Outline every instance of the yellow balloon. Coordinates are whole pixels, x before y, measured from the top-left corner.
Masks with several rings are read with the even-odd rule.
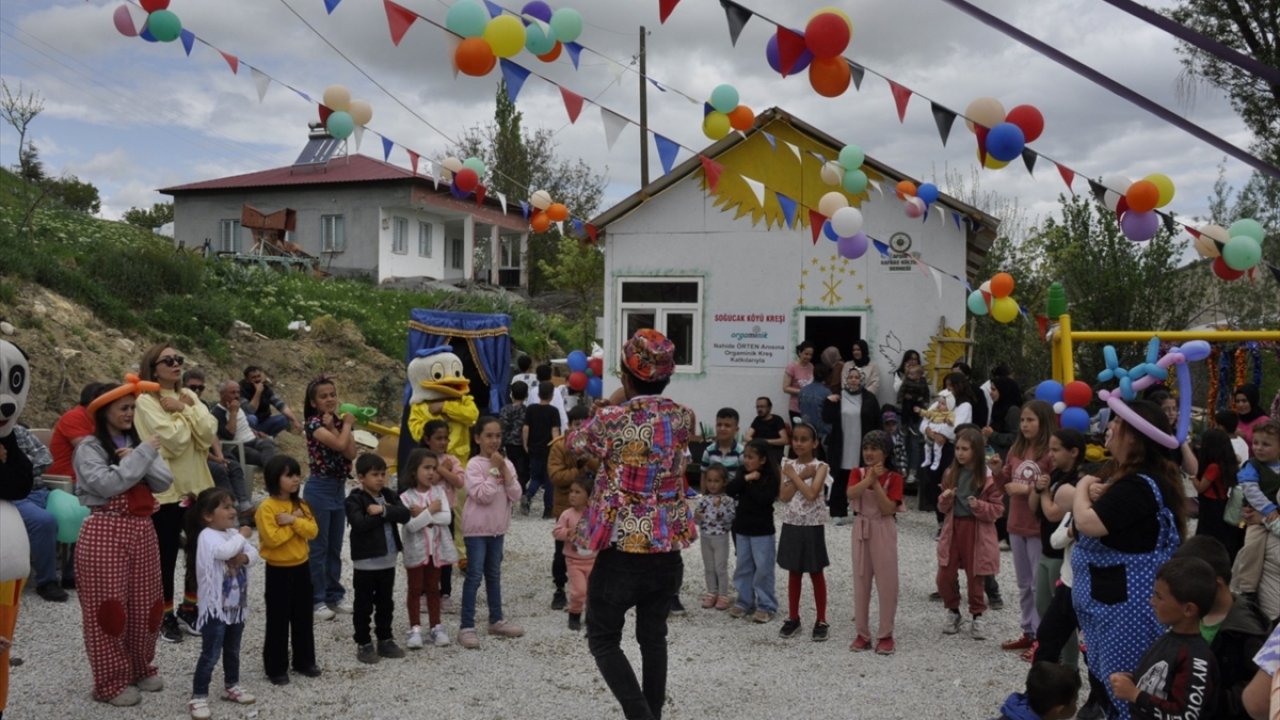
[[[705,115],[702,128],[705,135],[712,140],[718,140],[723,138],[731,131],[731,122],[727,114],[718,111],[714,111]]]
[[[990,314],[992,318],[1001,323],[1009,323],[1018,317],[1019,311],[1018,303],[1011,297],[1005,297],[1001,298],[996,298],[992,301],[990,309]]]
[[[851,39],[853,34],[853,24],[849,15],[839,8],[833,6],[829,6],[820,9],[814,12],[809,16],[808,20],[811,20],[815,17],[821,14],[828,13],[834,14],[842,18],[848,26]]]
[[[822,215],[829,218],[834,215],[836,211],[849,206],[848,198],[842,193],[837,191],[830,191],[823,195],[819,200],[818,209]]]
[[[1010,161],[1001,161],[988,154],[983,165],[988,169],[1002,169],[1008,165]],[[980,162],[982,160],[980,150],[978,154]]]
[[[373,111],[370,103],[363,100],[351,100],[349,107],[349,111],[353,120],[357,126],[365,126],[372,120]]]
[[[346,111],[350,108],[351,98],[350,92],[344,85],[331,85],[326,88],[323,93],[323,104],[332,111]]]
[[[495,56],[503,58],[513,57],[523,50],[525,45],[525,30],[523,25],[517,17],[504,14],[490,20],[484,31],[483,38],[490,46]]]
[[[1161,173],[1154,173],[1143,178],[1155,184],[1159,192],[1157,203],[1157,207],[1165,207],[1173,198],[1175,194],[1174,182],[1166,175]]]

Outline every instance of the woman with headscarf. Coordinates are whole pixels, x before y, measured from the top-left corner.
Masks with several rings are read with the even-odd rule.
[[[1259,399],[1259,391],[1256,385],[1247,384],[1236,387],[1233,398],[1235,411],[1238,417],[1237,433],[1249,446],[1249,453],[1252,458],[1252,441],[1253,431],[1256,426],[1270,419],[1263,411]]]
[[[851,361],[845,365],[844,370],[845,378],[844,383],[848,384],[847,377],[855,366],[860,372],[861,378],[861,385],[873,395],[877,395],[880,382],[879,368],[873,360],[867,343],[865,339],[860,338],[855,340],[851,350]]]
[[[848,495],[838,490],[844,487],[853,469],[861,466],[861,440],[867,432],[881,429],[881,410],[877,398],[863,383],[862,369],[852,362],[846,364],[843,384],[828,396],[823,408],[823,418],[832,427],[827,437],[828,465],[839,470],[833,471],[833,481],[836,491],[830,492],[828,499],[830,514],[837,525],[848,524]]]

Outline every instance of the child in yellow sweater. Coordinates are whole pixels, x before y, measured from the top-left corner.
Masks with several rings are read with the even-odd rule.
[[[298,461],[286,455],[276,455],[264,467],[265,486],[270,496],[259,505],[255,516],[259,537],[259,555],[266,563],[265,599],[266,625],[263,655],[265,673],[274,685],[289,684],[289,644],[291,633],[293,649],[292,669],[313,679],[322,673],[316,664],[313,626],[312,595],[308,541],[318,536],[318,526],[309,505],[300,498],[301,470]]]

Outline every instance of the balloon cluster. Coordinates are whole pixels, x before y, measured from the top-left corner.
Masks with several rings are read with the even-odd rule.
[[[463,194],[474,192],[480,187],[487,170],[486,164],[480,158],[472,156],[462,160],[454,156],[448,156],[440,163],[444,173],[440,179],[451,184],[456,191]]]
[[[1131,181],[1126,177],[1118,174],[1105,176],[1101,181],[1105,189],[1104,204],[1116,214],[1122,231],[1126,237],[1135,242],[1143,242],[1154,238],[1160,226],[1160,221],[1155,209],[1165,207],[1175,195],[1175,188],[1171,178],[1156,172],[1137,181]]]
[[[370,103],[363,100],[353,100],[348,89],[341,85],[330,85],[324,91],[319,112],[320,120],[325,126],[330,135],[340,140],[345,139],[353,133],[356,127],[364,127],[372,120],[373,111]]]
[[[817,93],[826,97],[836,97],[844,93],[851,83],[852,75],[848,62],[842,57],[852,38],[853,26],[847,14],[833,6],[818,10],[811,16],[802,34],[799,30],[787,30],[784,36],[782,28],[770,38],[766,47],[766,58],[771,68],[785,77],[807,69],[811,86]],[[793,46],[784,39],[796,36],[803,37],[803,46]],[[789,66],[783,68],[784,60]]]
[[[982,97],[971,102],[965,111],[966,127],[977,136],[979,161],[988,169],[1000,169],[1021,155],[1026,144],[1033,142],[1040,137],[1044,129],[1044,119],[1042,113],[1032,105],[1019,105],[1006,112],[1002,104],[994,98]]]
[[[984,283],[978,289],[971,292],[967,300],[968,309],[973,313],[980,316],[988,314],[999,323],[1009,323],[1019,315],[1019,305],[1011,296],[1015,286],[1014,278],[1008,273],[1000,272]]]
[[[1220,278],[1226,281],[1233,281],[1247,274],[1251,275],[1261,260],[1262,253],[1261,246],[1265,236],[1265,230],[1257,220],[1247,218],[1235,221],[1230,227],[1225,229],[1217,225],[1207,225],[1198,229],[1199,235],[1195,242],[1195,248],[1200,255],[1207,258],[1213,258],[1213,271]]]
[[[714,141],[723,138],[732,130],[743,132],[751,128],[755,120],[755,114],[750,108],[739,103],[739,93],[735,87],[729,84],[721,84],[714,88],[709,98],[704,104],[704,117],[702,128],[705,136]]]
[[[578,392],[585,392],[589,397],[598,398],[602,396],[603,384],[603,357],[602,350],[590,356],[580,350],[574,350],[567,355],[567,363],[570,374],[568,378],[568,384],[571,389]]]
[[[530,225],[534,232],[542,233],[548,230],[553,222],[561,222],[569,218],[569,212],[567,206],[558,202],[554,202],[550,194],[545,190],[535,190],[529,198],[530,205],[537,210],[530,218]]]
[[[140,31],[135,27],[127,5],[122,5],[114,12],[113,21],[118,31],[129,37],[136,35],[149,42],[171,42],[181,37],[182,25],[178,16],[168,9],[171,0],[141,0],[139,4],[148,15]]]
[[[818,202],[818,212],[827,218],[822,229],[827,238],[837,243],[837,254],[848,259],[857,259],[866,253],[869,246],[869,239],[863,231],[864,219],[860,209],[850,206],[847,196],[842,192],[833,190],[824,194]],[[860,169],[865,159],[863,151],[856,145],[846,145],[840,152],[838,161],[829,162],[822,168],[822,178],[830,185],[841,184],[847,192],[856,194],[865,190],[868,179]],[[836,170],[831,170],[832,165],[836,166]]]
[[[454,63],[458,70],[470,76],[484,76],[496,66],[498,58],[511,58],[525,48],[544,62],[553,62],[561,54],[563,43],[573,42],[582,34],[583,22],[581,14],[572,8],[562,8],[553,12],[549,5],[541,0],[534,0],[525,4],[519,16],[503,14],[491,18],[484,4],[475,0],[457,0],[449,7],[445,23],[447,29],[463,38],[454,51]]]
[[[1060,427],[1074,429],[1083,433],[1088,432],[1090,423],[1089,405],[1093,398],[1092,388],[1083,381],[1073,381],[1064,385],[1056,380],[1045,380],[1038,384],[1034,393],[1035,399],[1049,403],[1059,417]]]
[[[1164,446],[1173,450],[1186,440],[1190,428],[1192,388],[1190,371],[1185,369],[1177,373],[1178,383],[1179,414],[1176,430],[1172,435],[1156,427],[1127,406],[1126,401],[1132,401],[1142,389],[1168,378],[1168,368],[1173,365],[1181,365],[1206,359],[1211,351],[1210,345],[1204,340],[1191,341],[1180,347],[1173,347],[1165,356],[1159,356],[1159,338],[1154,336],[1149,342],[1145,362],[1129,369],[1120,367],[1114,346],[1104,346],[1104,360],[1107,368],[1097,375],[1100,382],[1118,381],[1119,386],[1116,391],[1100,390],[1098,395],[1115,414],[1135,429]]]
[[[869,182],[867,175],[862,169],[865,159],[865,153],[858,145],[848,144],[843,147],[838,155],[838,159],[826,162],[820,172],[821,179],[828,185],[839,186],[847,193],[854,195],[862,193],[867,189]]]
[[[904,211],[907,217],[914,218],[921,218],[941,194],[938,188],[934,183],[921,183],[918,187],[914,182],[904,179],[896,185],[895,192],[899,200],[904,201]]]

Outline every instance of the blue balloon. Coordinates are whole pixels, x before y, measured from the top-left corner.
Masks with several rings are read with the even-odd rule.
[[[598,377],[592,377],[588,379],[586,391],[588,396],[595,398],[602,397],[603,386],[602,379]]]
[[[986,139],[986,147],[988,155],[1002,162],[1009,162],[1020,156],[1025,146],[1025,138],[1022,130],[1017,125],[1007,122],[1003,122],[990,129]]]
[[[775,72],[782,73],[782,70],[778,47],[777,34],[771,35],[766,47],[766,56],[770,66]],[[813,57],[812,53],[806,48],[795,61],[787,74],[792,75],[797,74],[806,69],[812,61]],[[795,31],[799,34],[804,35],[799,31]]]
[[[930,205],[938,199],[940,193],[937,186],[932,183],[921,183],[917,189],[916,196],[922,200],[926,205]]]
[[[588,367],[588,359],[584,352],[580,350],[574,350],[567,356],[567,363],[568,367],[571,372],[585,372]]]
[[[1207,359],[1211,351],[1211,347],[1207,341],[1199,340],[1193,340],[1181,346],[1180,350],[1188,362],[1195,362]]]
[[[822,231],[824,235],[830,240],[834,242],[838,242],[840,238],[829,219],[823,223]]]
[[[1064,428],[1074,429],[1082,433],[1088,433],[1090,422],[1090,416],[1086,409],[1078,407],[1069,407],[1065,409],[1060,418],[1060,425]]]
[[[1045,380],[1038,384],[1035,391],[1035,399],[1044,401],[1052,405],[1063,400],[1064,394],[1064,386],[1060,382],[1053,380]]]

